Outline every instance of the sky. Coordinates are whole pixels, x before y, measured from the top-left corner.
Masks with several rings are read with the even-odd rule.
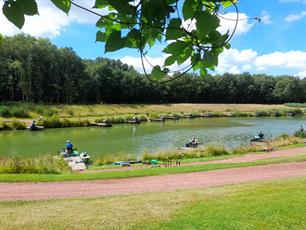
[[[240,0],[238,6],[240,19],[252,18],[258,16],[262,19],[260,23],[253,19],[239,21],[238,27],[231,42],[231,48],[223,52],[219,57],[219,64],[213,74],[222,74],[226,72],[233,73],[238,73],[249,72],[255,74],[263,73],[271,75],[292,75],[302,78],[306,77],[306,0]],[[94,26],[99,17],[73,7],[68,16],[63,12],[54,7],[49,0],[38,0],[39,16],[26,17],[26,23],[21,31],[12,24],[0,13],[0,33],[9,36],[19,33],[24,32],[36,37],[40,37],[49,38],[53,43],[59,47],[72,47],[75,52],[83,58],[90,58],[103,57],[115,59],[119,59],[123,62],[134,66],[139,72],[143,72],[139,55],[138,50],[124,49],[110,53],[104,53],[104,44],[99,42],[95,42],[96,33],[99,29]],[[163,63],[165,56],[161,51],[165,44],[157,44],[153,49],[148,52],[148,60],[154,65]],[[224,31],[231,30],[235,26],[233,22],[221,19],[221,24],[220,31]],[[74,0],[78,3],[89,8],[94,5],[95,0]],[[234,18],[236,15],[232,7],[224,11],[224,18]],[[150,66],[146,64],[147,70],[150,71]],[[173,70],[178,67],[173,66]]]

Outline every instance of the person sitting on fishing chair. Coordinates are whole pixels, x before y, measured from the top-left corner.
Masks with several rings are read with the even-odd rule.
[[[33,120],[31,125],[30,128],[33,129],[37,129],[36,122],[37,121]]]
[[[71,153],[72,155],[73,145],[70,141],[71,140],[68,140],[66,141],[65,150],[70,157]]]
[[[197,145],[197,140],[195,136],[196,135],[192,135],[191,145],[192,147],[196,147]]]
[[[259,138],[262,139],[263,139],[264,135],[262,131],[260,131],[260,133],[258,135]]]

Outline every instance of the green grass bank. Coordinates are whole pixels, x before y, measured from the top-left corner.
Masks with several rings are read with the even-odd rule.
[[[92,123],[106,121],[115,124],[125,123],[133,117],[136,116],[143,122],[162,117],[190,118],[199,117],[235,117],[252,116],[256,117],[273,116],[301,116],[305,114],[306,110],[303,106],[271,105],[249,104],[162,104],[158,105],[142,104],[124,104],[120,105],[116,104],[86,105],[46,105],[19,103],[11,104],[0,104],[0,130],[4,130],[25,129],[30,123],[32,119],[38,119],[38,124],[50,128],[79,127],[90,125]]]

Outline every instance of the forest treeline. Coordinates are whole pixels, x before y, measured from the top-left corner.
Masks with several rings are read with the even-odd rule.
[[[58,48],[47,39],[36,38],[26,35],[17,35],[13,37],[5,37],[0,50],[0,101],[4,102],[13,101],[44,103],[79,104],[102,103],[173,103],[177,102],[210,103],[269,103],[306,102],[306,79],[301,79],[291,76],[269,76],[264,74],[252,75],[248,73],[238,74],[227,74],[202,77],[193,74],[189,74],[167,84],[161,84],[151,83],[144,75],[139,73],[132,67],[122,63],[118,60],[112,60],[104,58],[98,58],[94,60],[82,59],[70,48]]]

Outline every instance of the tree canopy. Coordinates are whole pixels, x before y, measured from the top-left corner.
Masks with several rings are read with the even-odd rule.
[[[179,71],[182,75],[192,69],[201,71],[204,76],[208,69],[214,69],[218,63],[218,56],[225,48],[229,48],[229,42],[235,32],[222,34],[218,30],[223,11],[229,6],[233,6],[237,14],[236,26],[238,22],[238,9],[236,4],[238,0],[96,0],[93,9],[88,9],[78,4],[71,0],[50,0],[56,7],[68,14],[72,6],[80,8],[100,17],[96,24],[99,29],[96,35],[96,40],[105,43],[105,52],[113,52],[123,48],[133,48],[139,51],[145,73],[146,73],[145,67],[146,55],[149,49],[157,42],[162,42],[166,44],[163,50],[167,57],[162,65],[153,66],[151,76],[158,81],[168,74],[173,64],[181,65],[187,62]],[[7,19],[13,23],[19,28],[23,27],[25,19],[25,14],[30,16],[40,13],[35,0],[4,0],[4,4],[2,10]],[[94,9],[106,9],[107,13],[103,15]]]
[[[205,103],[267,103],[306,102],[306,79],[301,80],[292,76],[268,76],[263,74],[253,75],[247,73],[239,74],[228,74],[212,76],[208,74],[204,79],[196,75],[188,73],[183,77],[166,84],[154,84],[132,67],[122,63],[118,60],[99,58],[93,60],[80,58],[71,48],[58,48],[47,39],[37,38],[21,34],[13,37],[5,37],[0,48],[0,102],[16,101],[27,102],[61,104],[120,103],[167,103],[182,102]]]

